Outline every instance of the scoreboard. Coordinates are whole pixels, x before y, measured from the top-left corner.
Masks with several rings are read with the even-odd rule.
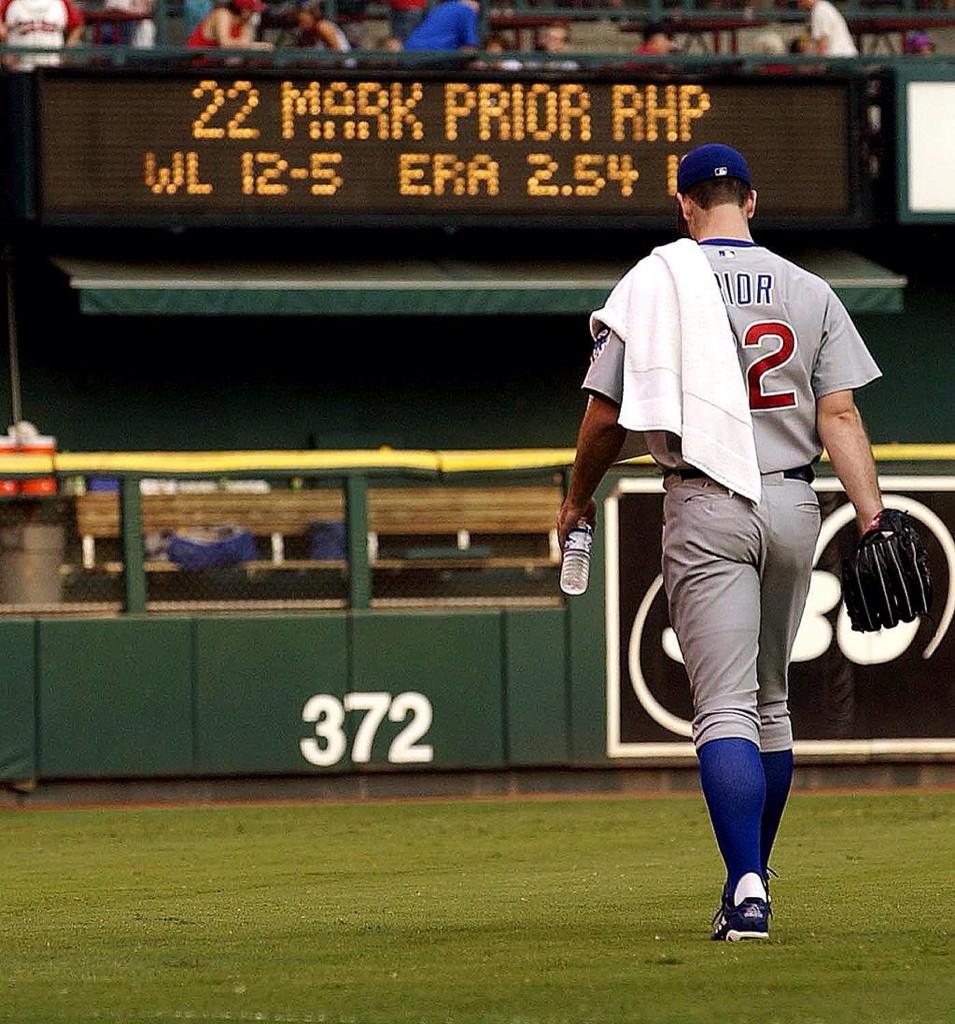
[[[502,73],[498,76],[338,70],[318,77],[211,67],[194,73],[114,75],[54,69],[37,74],[41,217],[48,222],[145,223],[335,222],[548,223],[566,222],[617,225],[672,219],[677,169],[681,156],[700,143],[719,140],[735,145],[747,155],[760,196],[761,220],[782,224],[851,223],[860,217],[860,155],[855,133],[859,92],[852,80],[804,82],[779,75],[750,80],[641,80],[621,74],[615,79]]]

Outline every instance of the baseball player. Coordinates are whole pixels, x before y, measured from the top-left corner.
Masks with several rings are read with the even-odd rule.
[[[861,534],[880,518],[882,504],[871,447],[852,392],[881,375],[839,299],[824,281],[755,243],[748,228],[758,199],[745,158],[731,147],[712,143],[692,150],[679,165],[677,201],[682,228],[705,251],[727,310],[751,410],[762,495],[758,505],[730,491],[682,460],[680,436],[665,432],[646,432],[648,450],[664,473],[663,573],[670,614],[689,676],[694,707],[693,732],[705,798],[727,875],[712,937],[717,940],[766,939],[769,925],[768,862],[791,784],[793,738],[787,701],[789,657],[806,600],[820,521],[812,468],[825,448],[855,510]],[[592,324],[595,353],[582,387],[590,396],[580,429],[572,480],[557,522],[561,543],[579,519],[595,522],[594,490],[620,453],[627,432],[617,421],[623,393],[624,353],[628,341],[598,321]]]

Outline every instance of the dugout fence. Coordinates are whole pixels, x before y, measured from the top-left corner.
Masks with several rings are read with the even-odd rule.
[[[5,560],[0,615],[42,615],[319,610],[448,606],[559,607],[559,553],[554,525],[569,453],[327,453],[54,456],[45,467],[10,460],[8,489],[16,492],[35,479],[57,479],[56,494],[8,493],[0,504],[0,564]],[[42,478],[25,472],[32,467],[54,475]]]

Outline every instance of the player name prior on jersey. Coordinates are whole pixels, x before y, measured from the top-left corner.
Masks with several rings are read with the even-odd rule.
[[[774,283],[773,275],[768,273],[760,273],[717,271],[714,275],[724,302],[727,306],[771,305],[773,301]],[[726,255],[722,249],[719,255]]]

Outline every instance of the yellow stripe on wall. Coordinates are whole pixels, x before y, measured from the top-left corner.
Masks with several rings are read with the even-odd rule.
[[[180,452],[66,453],[55,456],[56,469],[63,473],[100,473],[121,472],[151,474],[203,474],[247,472],[302,472],[322,470],[372,469],[376,468],[439,471],[439,461],[436,453],[427,451],[396,451],[389,449],[372,450],[340,450],[213,452]]]
[[[54,472],[54,457],[49,455],[4,453],[0,457],[0,477],[7,473],[12,475],[21,474],[49,474]]]
[[[561,469],[573,464],[574,449],[450,450],[438,451],[381,449],[350,450],[187,452],[122,452],[60,453],[53,456],[30,454],[12,454],[0,456],[0,475],[59,473],[91,474],[134,473],[146,475],[181,474],[221,474],[259,472],[296,472],[374,469],[453,473]],[[955,444],[884,444],[873,447],[877,462],[955,462]],[[631,460],[631,464],[650,464],[649,456]]]
[[[877,462],[890,461],[955,461],[955,444],[911,444],[893,443],[873,446],[873,451]]]

